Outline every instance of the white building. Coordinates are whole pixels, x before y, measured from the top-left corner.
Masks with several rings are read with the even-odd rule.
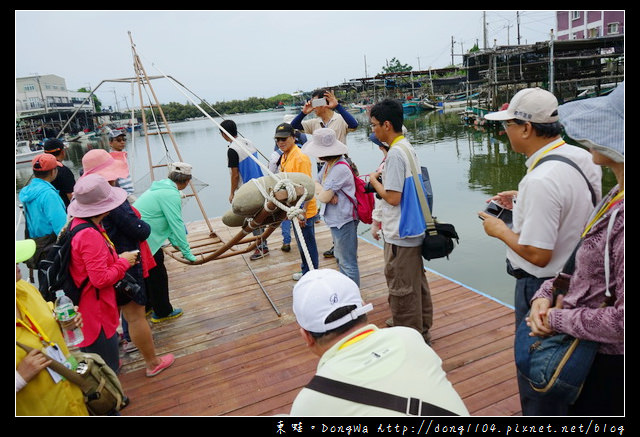
[[[66,84],[65,79],[57,75],[49,74],[16,78],[16,115],[20,116],[37,114],[43,112],[66,111],[74,111],[80,107],[86,111],[94,111],[93,99],[89,99],[83,106],[82,103],[90,94],[89,92],[68,91]]]

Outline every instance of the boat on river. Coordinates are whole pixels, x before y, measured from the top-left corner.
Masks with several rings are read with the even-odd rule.
[[[479,103],[479,92],[470,94],[462,93],[451,94],[443,97],[437,104],[438,109],[448,109],[457,108],[476,105]]]
[[[15,151],[16,159],[16,164],[20,164],[29,163],[37,155],[43,153],[43,148],[41,142],[35,142],[27,140],[21,140],[16,142],[16,147]]]

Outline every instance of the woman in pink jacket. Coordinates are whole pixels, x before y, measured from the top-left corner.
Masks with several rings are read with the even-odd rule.
[[[83,327],[84,341],[78,345],[83,352],[98,353],[116,373],[119,368],[119,336],[116,330],[119,325],[119,313],[114,285],[125,276],[126,271],[137,262],[137,252],[133,251],[118,254],[101,224],[104,217],[112,210],[124,202],[127,196],[127,192],[118,187],[113,187],[101,176],[94,174],[79,179],[74,188],[74,197],[68,208],[68,213],[74,217],[69,225],[69,230],[84,222],[93,225],[78,232],[72,240],[71,247],[70,273],[76,285],[80,286],[88,276],[89,280],[82,290],[78,309],[83,315]]]

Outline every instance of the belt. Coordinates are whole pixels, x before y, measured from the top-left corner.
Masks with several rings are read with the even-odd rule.
[[[508,274],[516,278],[516,279],[529,278],[537,278],[537,277],[531,274],[520,268],[514,268],[510,262],[507,258],[506,263],[507,267],[506,268]]]

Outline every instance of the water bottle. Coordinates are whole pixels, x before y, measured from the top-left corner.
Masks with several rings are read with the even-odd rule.
[[[58,321],[65,322],[73,320],[77,315],[72,300],[67,296],[65,294],[63,290],[57,290],[56,293],[55,309],[54,310]],[[84,338],[81,328],[68,329],[62,328],[65,341],[68,347],[74,346],[82,342]]]

